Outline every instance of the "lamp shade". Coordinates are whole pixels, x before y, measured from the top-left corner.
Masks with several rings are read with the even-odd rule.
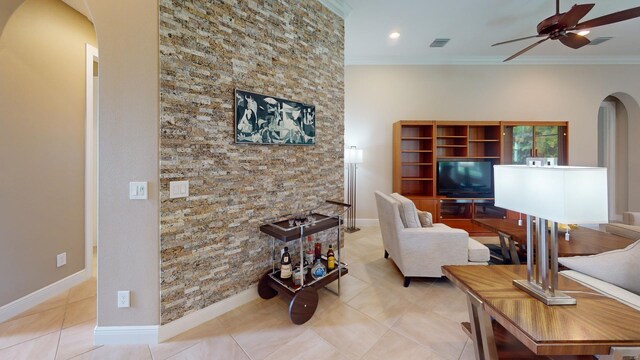
[[[519,165],[494,165],[494,180],[495,202],[496,206],[561,223],[572,224],[604,223],[608,222],[607,175],[607,168],[562,166],[552,167],[534,167]]]
[[[363,150],[359,149],[354,146],[349,148],[345,149],[344,158],[345,163],[354,164],[359,164],[363,162]]]

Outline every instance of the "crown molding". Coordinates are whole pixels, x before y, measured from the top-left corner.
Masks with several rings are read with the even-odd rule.
[[[640,64],[640,56],[584,57],[566,57],[525,57],[504,63],[502,57],[460,57],[438,58],[416,57],[345,57],[345,66],[356,65],[635,65]]]
[[[330,10],[343,19],[346,19],[352,11],[352,7],[346,3],[346,0],[318,0],[320,3]]]

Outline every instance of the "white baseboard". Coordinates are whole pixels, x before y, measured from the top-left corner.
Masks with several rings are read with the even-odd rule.
[[[379,226],[379,222],[378,219],[356,219],[356,226],[359,227],[370,227]]]
[[[94,345],[111,345],[115,344],[119,345],[126,344],[148,344],[152,345],[158,343],[159,325],[150,325],[148,326],[96,326],[94,330]]]
[[[226,299],[220,301],[205,308],[189,314],[179,319],[162,326],[155,325],[149,326],[97,326],[94,330],[94,345],[101,345],[124,344],[157,344],[178,335],[202,324],[214,318],[249,302],[259,297],[256,285]]]
[[[0,323],[1,323],[20,314],[45,301],[52,297],[57,295],[77,285],[90,278],[91,274],[91,270],[86,270],[84,269],[78,272],[56,282],[27,295],[10,303],[0,307]]]
[[[158,337],[158,341],[162,342],[200,325],[212,319],[258,298],[257,284],[237,294],[209,306],[205,308],[189,314],[179,319],[164,325],[160,326]]]

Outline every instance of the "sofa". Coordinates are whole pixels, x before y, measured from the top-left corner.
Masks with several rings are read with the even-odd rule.
[[[489,260],[489,248],[469,237],[467,231],[451,228],[444,224],[436,223],[428,227],[423,227],[418,216],[418,211],[412,201],[398,194],[387,195],[377,190],[375,195],[385,254],[385,258],[391,257],[404,276],[404,286],[408,287],[412,277],[439,277],[444,276],[441,269],[442,265],[486,265]]]
[[[623,215],[623,223],[610,223],[601,225],[601,230],[613,234],[621,236],[632,239],[640,239],[640,212],[624,212]]]

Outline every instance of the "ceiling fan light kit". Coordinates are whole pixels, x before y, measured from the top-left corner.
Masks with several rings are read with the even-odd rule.
[[[564,45],[574,49],[578,49],[590,43],[590,40],[585,37],[588,32],[584,33],[582,31],[596,27],[640,17],[640,7],[633,8],[613,13],[599,17],[580,23],[579,22],[596,4],[576,4],[570,10],[565,13],[560,13],[559,4],[559,0],[556,0],[556,14],[541,21],[537,26],[538,35],[529,36],[497,43],[491,46],[495,46],[534,38],[543,38],[504,60],[509,61],[519,56],[547,40],[558,40]]]

